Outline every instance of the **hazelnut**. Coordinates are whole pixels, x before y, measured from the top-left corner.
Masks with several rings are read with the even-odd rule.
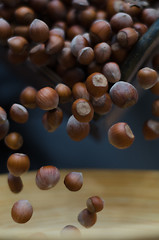
[[[86,84],[82,82],[77,82],[79,83],[76,83],[73,85],[72,92],[74,99],[77,99],[82,98],[88,100],[90,99],[90,97],[86,87]]]
[[[34,87],[30,86],[27,86],[27,87],[23,89],[20,95],[20,100],[21,104],[27,108],[31,108],[32,109],[36,108],[36,95],[37,91]]]
[[[63,111],[59,108],[55,108],[57,109],[50,110],[44,113],[42,120],[42,122],[45,128],[48,132],[54,132],[61,124],[63,120]]]
[[[66,129],[69,136],[72,140],[76,141],[80,141],[87,137],[90,131],[90,127],[89,123],[84,123],[80,122],[74,118],[73,114],[68,120]]]
[[[78,62],[83,65],[89,65],[94,59],[94,52],[92,48],[90,47],[84,47],[86,48],[82,48],[78,53]]]
[[[98,196],[93,196],[89,198],[88,198],[86,203],[88,211],[93,213],[98,212],[102,210],[103,210],[104,206],[104,200],[102,199]]]
[[[1,107],[0,108],[0,125],[4,123],[5,123],[5,122],[7,119],[7,114],[5,110]]]
[[[37,92],[36,97],[36,103],[38,107],[44,110],[50,110],[55,109],[58,105],[59,101],[59,97],[57,93],[53,88],[49,87],[45,87],[43,88],[42,88]]]
[[[97,220],[97,215],[96,213],[92,213],[87,210],[89,209],[85,209],[81,211],[78,215],[78,221],[83,227],[88,228],[92,227],[96,222]]]
[[[93,118],[94,114],[94,110],[91,104],[88,100],[80,98],[76,100],[75,100],[72,105],[72,113],[77,120],[81,122],[90,122]]]
[[[20,176],[30,168],[30,161],[29,157],[25,154],[19,153],[13,153],[15,154],[11,154],[7,161],[7,167],[9,171],[12,175],[17,176],[17,177]]]
[[[97,20],[93,22],[90,28],[90,38],[93,43],[107,42],[110,39],[111,35],[111,27],[109,23],[110,22],[108,22],[104,20]]]
[[[9,38],[7,42],[8,42],[9,47],[12,51],[12,52],[16,54],[20,54],[26,51],[28,46],[28,42],[24,37],[18,36],[13,37]]]
[[[18,177],[15,176],[10,173],[8,173],[8,183],[9,189],[12,191],[10,192],[17,193],[21,192],[23,188],[23,184],[21,179],[22,178]]]
[[[58,169],[54,166],[45,166],[41,167],[37,172],[36,177],[36,185],[42,190],[47,190],[55,186],[59,181],[60,177],[60,173]]]
[[[145,122],[143,126],[143,135],[145,140],[154,140],[158,138],[159,138],[159,122],[151,119],[146,121]]]
[[[103,115],[107,113],[111,110],[112,106],[112,101],[108,93],[105,94],[100,97],[96,98],[92,97],[91,100],[92,105],[95,113],[100,114],[98,115]]]
[[[30,38],[35,42],[41,43],[46,42],[49,38],[49,29],[46,23],[42,21],[39,19],[34,19],[30,26],[29,30]]]
[[[108,82],[113,83],[118,82],[121,78],[121,74],[120,69],[118,64],[114,62],[110,62],[106,63],[103,67],[102,72],[106,78],[107,78]]]
[[[79,191],[81,188],[83,184],[83,177],[82,173],[78,172],[71,172],[67,174],[64,179],[64,183],[67,188],[71,191]]]
[[[66,85],[62,83],[60,83],[56,85],[55,89],[59,96],[59,102],[62,103],[66,103],[70,101],[72,97],[72,92],[70,88]]]
[[[157,83],[158,75],[156,71],[148,67],[143,67],[145,68],[140,69],[137,74],[138,81],[141,87],[145,89],[147,89],[151,88]]]
[[[99,97],[103,95],[107,92],[108,88],[108,82],[106,78],[103,74],[97,72],[95,73],[94,73],[88,76],[86,80],[86,86],[89,93],[91,95],[94,97]]]
[[[9,130],[9,125],[10,125],[8,120],[4,121],[6,122],[0,124],[0,140],[2,140],[7,134]]]
[[[74,37],[71,42],[71,48],[72,54],[76,57],[77,57],[80,50],[88,46],[88,42],[87,41],[83,36],[79,35],[78,35]]]
[[[74,237],[80,237],[81,235],[81,234],[80,230],[76,227],[72,225],[66,225],[61,231],[61,236],[65,238]]]
[[[119,107],[122,108],[127,108],[132,106],[137,103],[138,98],[138,94],[136,88],[131,84],[127,82],[121,81],[117,82],[110,88],[110,89],[109,93],[113,103]]]
[[[111,126],[108,131],[108,137],[109,143],[113,145],[115,147],[119,149],[125,149],[131,146],[134,141],[134,135],[131,130],[128,124],[124,122],[120,122]]]
[[[120,12],[121,13],[116,13],[115,16],[114,14],[110,20],[110,24],[112,28],[113,31],[116,32],[117,32],[122,29],[127,27],[131,27],[133,26],[133,22],[132,18],[129,14]]]
[[[11,37],[12,33],[12,30],[10,25],[5,19],[1,18],[0,19],[0,40],[2,43],[7,40],[7,39]]]
[[[18,123],[21,123],[22,124],[27,122],[29,115],[29,114],[26,108],[23,106],[19,104],[16,104],[16,103],[12,105],[10,109],[10,116],[12,120]]]
[[[28,222],[31,218],[33,213],[33,209],[31,205],[28,200],[20,200],[15,203],[14,204],[11,211],[11,215],[13,219],[16,223],[18,223],[22,224]]]
[[[111,49],[109,45],[105,42],[102,42],[98,44],[94,47],[94,51],[95,57],[96,62],[101,64],[104,63],[109,60],[109,59],[111,55]]]
[[[14,13],[15,19],[18,23],[26,25],[31,23],[35,17],[35,13],[34,13],[33,9],[30,8],[26,6],[21,6],[17,8]]]
[[[23,144],[23,138],[19,133],[15,132],[12,132],[10,133],[6,136],[5,137],[4,141],[7,146],[8,147],[13,150],[18,150]]]

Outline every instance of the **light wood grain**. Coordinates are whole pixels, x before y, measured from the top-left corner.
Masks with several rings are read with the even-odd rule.
[[[159,171],[144,171],[90,170],[82,170],[84,178],[84,184],[81,190],[77,192],[71,192],[64,187],[63,180],[65,175],[70,170],[61,170],[61,181],[51,190],[43,191],[37,188],[35,184],[35,172],[28,173],[23,176],[24,190],[18,194],[11,193],[7,184],[7,175],[0,175],[0,239],[29,239],[45,239],[44,236],[48,239],[59,239],[61,230],[65,225],[72,224],[81,229],[82,239],[98,239],[115,240],[120,239],[125,240],[146,239],[159,239]],[[77,222],[77,216],[80,211],[86,207],[85,203],[88,197],[99,194],[105,201],[105,207],[103,211],[98,213],[98,219],[96,224],[90,229],[85,229]],[[10,213],[12,205],[19,199],[28,199],[31,203],[34,209],[34,213],[30,221],[25,224],[16,224],[12,219]],[[42,238],[37,234],[40,233]]]

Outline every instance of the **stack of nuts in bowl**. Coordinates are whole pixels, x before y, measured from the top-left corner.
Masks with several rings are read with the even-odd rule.
[[[113,104],[121,108],[129,108],[138,102],[138,93],[135,87],[130,83],[122,81],[120,67],[125,60],[132,48],[158,18],[159,12],[153,5],[158,1],[122,0],[53,0],[1,0],[0,9],[0,43],[7,51],[8,60],[13,64],[19,65],[27,61],[34,66],[40,68],[47,67],[59,76],[61,80],[54,88],[47,85],[40,89],[36,89],[32,86],[28,86],[19,93],[19,103],[14,103],[10,108],[9,115],[11,120],[21,124],[29,120],[29,114],[27,109],[33,109],[37,107],[44,111],[42,121],[45,129],[49,132],[53,132],[61,125],[63,118],[63,112],[61,105],[72,101],[72,114],[68,119],[66,130],[70,138],[75,141],[80,141],[87,137],[90,131],[90,122],[94,119],[94,114],[101,115],[109,114]],[[29,157],[21,153],[14,153],[8,158],[7,165],[9,171],[8,182],[11,191],[17,193],[21,191],[23,186],[20,176],[29,169],[30,163]],[[110,127],[107,134],[109,142],[116,148],[123,149],[130,147],[135,138],[128,124],[124,122],[118,122]],[[154,69],[147,67],[140,69],[137,74],[137,80],[141,88],[151,90],[154,94],[159,95],[159,82],[158,78],[159,62],[159,54],[154,56],[152,63]],[[19,150],[23,143],[23,138],[18,132],[9,132],[9,123],[6,112],[1,105],[0,110],[0,137],[11,150]],[[91,227],[96,221],[96,212],[103,209],[103,200],[97,196],[92,196],[87,202],[87,208],[79,214],[78,220],[84,227]],[[38,170],[36,177],[36,184],[41,189],[49,189],[56,185],[60,177],[59,170],[54,166],[44,166]],[[21,200],[14,204],[12,211],[12,216],[15,221],[21,223],[27,222],[31,218],[33,210],[29,202]],[[151,119],[145,122],[143,132],[145,139],[151,140],[159,137],[159,123]],[[65,177],[64,183],[69,190],[76,191],[80,189],[83,181],[81,173],[73,172]],[[159,116],[159,100],[155,100],[152,107],[154,116]],[[73,226],[65,227],[74,230]]]

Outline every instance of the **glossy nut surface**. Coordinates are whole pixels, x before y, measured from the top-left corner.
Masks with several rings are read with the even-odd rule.
[[[83,227],[88,228],[92,227],[96,222],[97,220],[97,215],[96,213],[92,213],[87,210],[89,209],[85,209],[81,211],[78,215],[78,221]]]
[[[71,172],[67,174],[64,179],[64,183],[66,187],[67,188],[71,191],[79,191],[81,188],[83,184],[83,176],[81,172]]]
[[[51,110],[57,107],[57,106],[59,102],[59,97],[57,93],[53,88],[49,87],[45,87],[41,89],[37,92],[36,97],[36,103],[38,107],[44,110]]]
[[[70,101],[72,96],[72,92],[70,88],[66,85],[62,83],[60,83],[56,85],[55,89],[57,92],[59,96],[59,102],[62,103],[66,103]]]
[[[68,134],[71,139],[75,141],[80,141],[87,137],[90,131],[90,127],[89,123],[84,123],[80,122],[77,120],[76,120],[74,116],[70,116],[70,118],[68,120],[66,128]]]
[[[36,108],[36,95],[37,91],[34,87],[30,86],[29,86],[25,88],[24,88],[20,94],[20,100],[21,104],[27,108],[31,108],[32,109]]]
[[[16,193],[18,193],[22,191],[23,187],[23,183],[20,177],[17,177],[13,175],[10,173],[8,173],[8,182],[9,190],[10,188],[11,192]]]
[[[156,71],[148,67],[143,67],[145,68],[140,69],[137,74],[137,78],[139,83],[142,88],[147,89],[151,88],[157,83],[158,75]]]
[[[41,167],[37,172],[36,177],[35,181],[36,179],[36,185],[42,190],[47,190],[53,187],[55,187],[55,185],[59,182],[60,178],[60,173],[58,169],[54,166],[45,166]]]
[[[92,48],[90,47],[84,47],[86,48],[82,48],[78,53],[78,62],[82,65],[89,65],[94,59],[94,52]]]
[[[97,20],[93,22],[90,28],[90,37],[92,42],[94,43],[105,42],[109,40],[111,36],[111,27],[109,23],[107,21],[103,20]]]
[[[119,149],[125,149],[131,146],[134,141],[135,137],[133,133],[127,123],[123,122],[119,122],[111,126],[108,131],[108,137],[109,143],[113,145],[115,147]]]
[[[11,215],[14,221],[17,223],[23,224],[27,222],[31,219],[33,213],[33,209],[31,205],[28,200],[20,200],[15,203],[14,204],[11,211]]]
[[[19,36],[16,36],[9,38],[7,42],[8,42],[9,47],[13,52],[17,54],[21,54],[22,53],[26,51],[24,50],[27,50],[28,45],[28,41],[23,37]]]
[[[18,150],[23,144],[23,137],[17,132],[12,132],[10,133],[6,136],[4,140],[6,145],[8,145],[6,146],[13,150]]]
[[[77,120],[81,122],[90,122],[93,118],[94,114],[94,110],[91,103],[88,100],[80,98],[76,100],[75,100],[72,105],[72,113]]]
[[[133,25],[133,21],[131,16],[129,14],[125,13],[116,13],[110,20],[110,24],[114,32],[118,32],[119,30],[123,28],[130,27]]]
[[[30,38],[35,42],[37,42],[42,43],[47,41],[49,37],[49,29],[46,23],[42,21],[39,19],[34,19],[34,20],[31,24],[29,30]]]
[[[93,196],[89,198],[88,198],[86,202],[87,207],[88,211],[93,213],[94,212],[98,212],[103,210],[104,206],[104,200],[98,196]]]
[[[16,103],[12,105],[9,112],[10,114],[11,119],[18,123],[22,124],[27,122],[29,117],[29,114],[26,108],[20,104],[16,104]]]
[[[13,153],[15,154],[11,154],[7,161],[7,167],[10,173],[14,175],[15,176],[20,176],[25,172],[29,170],[30,166],[30,161],[29,157],[25,154],[19,153]]]
[[[99,73],[94,73],[90,75],[89,75],[86,80],[86,86],[89,93],[91,95],[95,97],[99,97],[103,95],[107,92],[108,88],[108,82],[106,78],[103,74]]]
[[[88,100],[90,99],[90,96],[87,90],[86,85],[86,84],[82,82],[77,82],[79,83],[74,84],[72,89],[72,93],[75,100],[76,99],[82,98]]]
[[[42,121],[43,125],[48,132],[54,132],[61,124],[63,120],[63,112],[58,106],[58,108],[51,110],[48,111],[44,113],[43,118],[42,116]]]

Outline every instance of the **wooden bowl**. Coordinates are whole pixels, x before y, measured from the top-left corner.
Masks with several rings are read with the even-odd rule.
[[[24,187],[23,191],[19,194],[15,194],[10,191],[7,184],[7,175],[0,175],[0,188],[1,192],[0,203],[0,239],[22,239],[32,240],[37,239],[64,239],[61,236],[61,231],[63,227],[69,224],[73,225],[80,229],[81,233],[81,238],[76,237],[72,239],[111,240],[155,240],[159,239],[159,171],[142,171],[104,170],[78,170],[73,171],[82,171],[84,179],[84,184],[80,191],[76,192],[71,192],[64,186],[63,182],[64,176],[71,170],[61,170],[61,178],[59,183],[53,188],[45,191],[38,189],[35,183],[35,172],[31,172],[27,173],[22,176]],[[92,228],[86,229],[78,223],[77,218],[79,212],[86,207],[86,202],[87,198],[94,195],[101,196],[105,202],[105,206],[104,210],[98,213],[96,224]],[[30,201],[34,210],[33,216],[29,222],[25,224],[18,224],[13,221],[11,217],[11,209],[14,202],[21,199],[26,199]]]

